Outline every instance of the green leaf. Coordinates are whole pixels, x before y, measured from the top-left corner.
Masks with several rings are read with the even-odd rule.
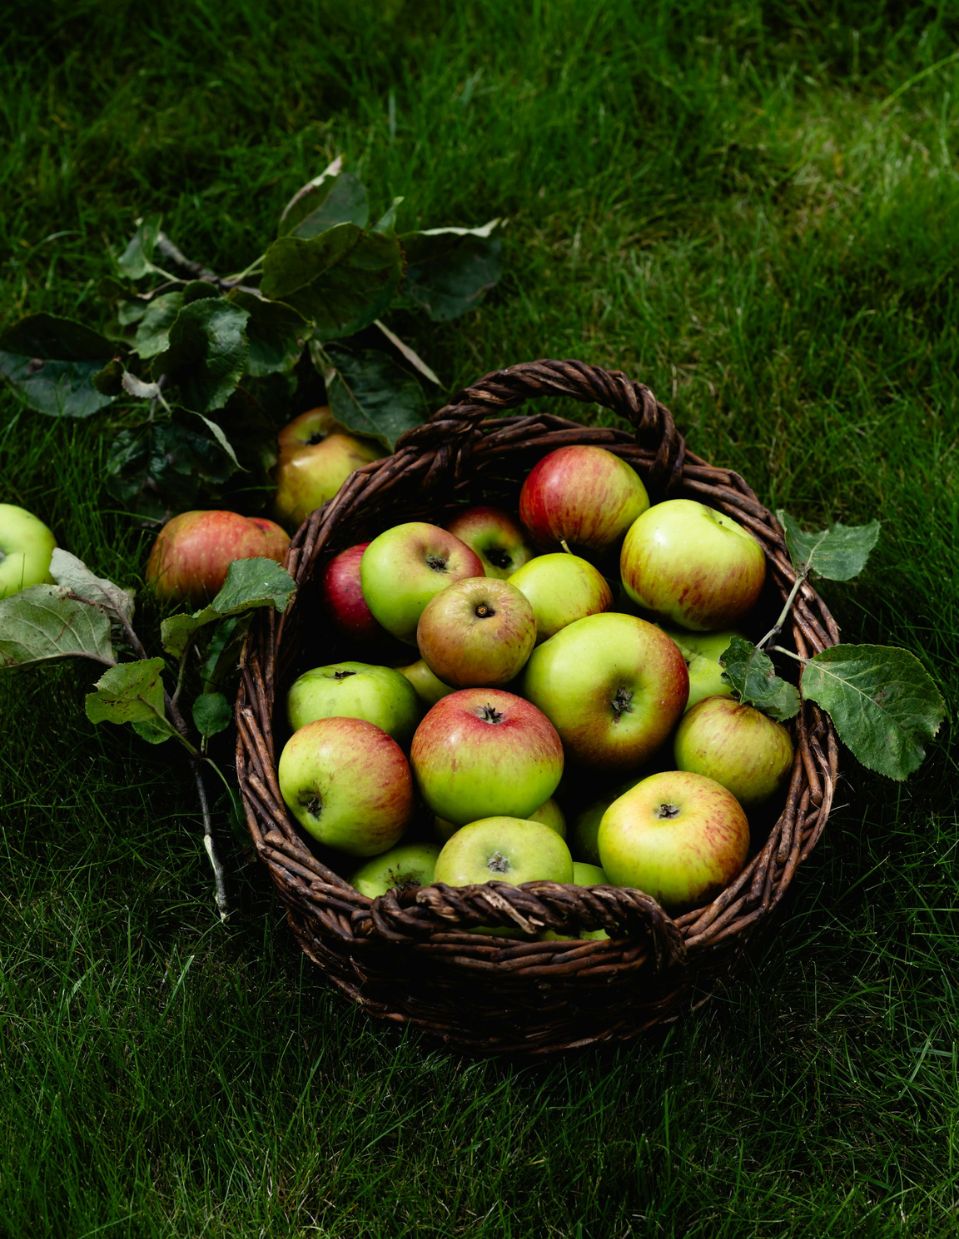
[[[97,682],[94,691],[85,696],[86,717],[94,724],[105,722],[134,725],[138,733],[152,743],[160,743],[175,735],[175,729],[166,717],[162,674],[165,664],[163,658],[151,658],[119,664],[107,670]]]
[[[93,379],[113,357],[116,346],[98,333],[72,320],[44,314],[34,314],[21,319],[0,335],[0,374],[4,375],[22,400],[33,409],[48,416],[84,418],[110,404],[114,397],[97,389]]]
[[[152,261],[161,226],[161,216],[153,215],[138,222],[136,231],[124,251],[117,260],[117,265],[123,275],[130,279],[136,280],[156,270]]]
[[[50,573],[56,583],[66,588],[76,597],[105,612],[111,619],[128,624],[132,622],[134,610],[134,596],[132,590],[122,588],[109,580],[97,577],[78,557],[60,548],[55,548],[51,558]]]
[[[247,373],[256,377],[292,370],[300,356],[309,330],[308,325],[298,311],[279,301],[271,301],[241,289],[232,289],[227,300],[243,309],[249,316],[246,327],[248,346]]]
[[[288,573],[276,561],[261,557],[236,560],[230,565],[224,585],[209,605],[191,615],[179,614],[166,618],[161,624],[161,639],[164,649],[177,659],[182,656],[194,634],[202,627],[255,608],[271,606],[282,613],[296,588]]]
[[[814,701],[829,713],[841,740],[863,766],[897,780],[904,779],[918,767],[925,755],[924,743],[934,738],[947,712],[939,690],[919,660],[903,648],[872,645],[836,645],[816,654],[804,667],[801,679],[802,696]]]
[[[783,528],[790,557],[797,572],[811,571],[828,580],[845,581],[852,579],[862,571],[879,536],[881,526],[879,520],[858,526],[845,526],[838,522],[827,530],[804,532],[787,512],[780,510],[775,514]]]
[[[449,321],[474,308],[502,276],[502,247],[499,238],[490,235],[499,221],[494,220],[480,229],[439,229],[403,235],[401,241],[407,260],[404,291],[413,304],[425,310],[433,321]]]
[[[353,433],[375,439],[391,450],[400,435],[423,421],[428,411],[426,400],[419,382],[385,353],[371,349],[352,351],[330,348],[324,353],[335,369],[325,371],[328,400],[335,419]]]
[[[244,373],[248,352],[245,328],[248,312],[221,297],[195,301],[183,307],[170,327],[168,349],[155,360],[156,374],[166,374],[169,383],[178,388],[182,403],[195,412],[206,413],[223,407]]]
[[[323,175],[305,186],[297,193],[288,205],[281,219],[279,235],[291,235],[306,239],[316,236],[341,223],[350,223],[365,229],[369,220],[368,196],[365,186],[349,172],[336,175]]]
[[[237,671],[242,646],[252,618],[252,612],[230,617],[216,624],[206,646],[200,673],[203,686],[207,692],[221,687],[229,681]]]
[[[341,338],[353,334],[374,321],[391,300],[399,283],[402,267],[402,255],[397,238],[365,231],[353,224],[343,223],[311,239],[284,237],[271,244],[264,257],[261,291],[268,298],[288,303],[312,323],[316,335],[323,339]]]
[[[170,330],[174,321],[183,305],[183,292],[175,291],[156,296],[148,305],[138,324],[134,339],[134,348],[141,359],[148,359],[160,354],[168,347]]]
[[[777,721],[786,721],[798,714],[801,704],[800,695],[795,686],[779,677],[769,656],[743,637],[734,637],[719,660],[723,668],[723,678],[729,682],[739,700],[745,704],[752,705]]]
[[[106,611],[94,606],[64,585],[37,585],[0,601],[0,668],[55,660],[71,657],[84,657],[108,664],[115,662],[115,653],[111,638],[111,621]]]
[[[233,718],[233,712],[229,700],[222,692],[203,692],[195,698],[192,708],[192,719],[199,733],[206,738],[221,732],[229,727]]]
[[[390,205],[373,227],[373,231],[390,234],[394,234],[398,209],[404,200],[403,196],[393,197]]]

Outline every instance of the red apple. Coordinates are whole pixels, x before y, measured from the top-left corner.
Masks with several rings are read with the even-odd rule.
[[[502,815],[525,818],[545,802],[554,793],[563,771],[563,747],[557,732],[544,714],[528,701],[501,689],[473,688],[453,692],[436,703],[422,719],[414,735],[409,755],[421,794],[433,813],[459,825],[484,817]]]
[[[275,523],[265,518],[249,517],[227,510],[198,510],[177,514],[163,526],[155,540],[146,565],[145,579],[160,600],[183,602],[197,606],[209,601],[223,585],[230,565],[234,560],[257,557],[269,558],[283,564],[290,540],[289,535]]]
[[[340,552],[327,562],[320,579],[320,596],[330,621],[340,634],[364,648],[387,645],[392,638],[374,618],[363,595],[360,574],[360,563],[368,542],[363,542]]]
[[[347,478],[357,469],[386,455],[383,448],[372,441],[347,433],[334,421],[328,407],[322,406],[304,412],[286,425],[278,435],[277,487],[275,509],[278,520],[294,531],[311,512],[333,497]]]
[[[472,576],[449,585],[427,603],[419,619],[416,634],[417,644],[422,658],[440,680],[456,687],[480,685],[505,685],[521,671],[536,641],[536,622],[531,605],[521,592],[504,580]]]
[[[649,507],[649,499],[642,480],[630,465],[605,448],[587,445],[573,445],[554,449],[534,466],[522,486],[519,502],[519,515],[535,542],[546,549],[558,549],[564,541],[572,548],[600,554],[615,545],[638,516]]]
[[[531,558],[532,552],[527,544],[525,532],[508,512],[492,506],[477,505],[460,512],[445,526],[476,552],[483,562],[486,576],[506,579]]]

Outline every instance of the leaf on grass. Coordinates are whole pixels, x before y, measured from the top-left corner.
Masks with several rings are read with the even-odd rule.
[[[389,304],[399,283],[402,269],[402,255],[397,238],[375,233],[369,233],[351,223],[343,223],[309,239],[290,236],[280,238],[269,247],[264,257],[261,288],[264,296],[290,304],[312,324],[316,335],[323,339],[341,338],[353,334],[372,323]]]
[[[405,342],[380,320],[376,320],[374,325],[410,365],[435,385],[442,386],[438,377],[429,365],[420,357],[412,347]]]
[[[229,700],[222,692],[203,692],[195,698],[192,708],[192,719],[201,736],[209,737],[219,733],[228,728],[232,721],[233,713]]]
[[[184,303],[182,291],[175,291],[159,295],[149,302],[138,324],[134,339],[134,349],[141,359],[149,359],[165,351],[168,346],[170,329]]]
[[[134,610],[134,596],[132,590],[124,589],[107,579],[97,577],[76,555],[56,547],[52,553],[50,573],[56,583],[70,590],[73,595],[100,609],[113,619],[127,623],[132,621]]]
[[[862,571],[879,536],[881,526],[879,520],[857,526],[845,526],[838,522],[827,530],[804,532],[787,512],[780,510],[775,514],[783,528],[790,557],[797,572],[810,571],[828,580],[845,581],[852,579]]]
[[[297,236],[306,239],[316,236],[341,223],[350,223],[364,229],[370,220],[367,190],[360,180],[348,172],[331,175],[325,174],[304,186],[287,207],[280,222],[279,235]]]
[[[76,595],[66,585],[37,585],[0,601],[0,667],[10,667],[73,657],[84,657],[108,664],[115,662],[115,652],[112,644],[110,618],[105,611]]]
[[[169,383],[178,389],[182,403],[194,412],[207,413],[223,407],[237,386],[245,370],[248,350],[245,328],[248,317],[247,311],[221,297],[213,299],[205,298],[183,306],[170,327],[168,348],[155,359],[155,372],[166,375]]]
[[[502,247],[499,238],[491,235],[499,221],[494,220],[477,229],[438,229],[402,235],[401,241],[407,260],[404,289],[411,302],[425,310],[433,321],[448,321],[473,309],[499,280],[502,272]]]
[[[896,647],[841,644],[819,652],[804,667],[801,680],[803,696],[816,702],[829,713],[841,740],[863,766],[894,779],[903,780],[918,767],[925,755],[924,742],[934,739],[945,716],[945,704],[938,688],[919,660],[909,651]]]
[[[795,716],[799,711],[801,703],[800,696],[795,686],[779,677],[769,656],[743,637],[734,637],[719,660],[724,670],[723,675],[741,702],[753,706],[777,721],[785,721]]]
[[[381,217],[373,226],[373,231],[390,234],[395,233],[395,228],[398,208],[404,200],[404,196],[397,196],[392,199],[390,205]]]
[[[94,378],[112,358],[117,346],[98,333],[72,320],[45,314],[34,314],[20,320],[0,335],[0,373],[6,377],[22,400],[33,409],[48,416],[84,418],[109,405],[115,396],[97,389]]]
[[[164,649],[174,657],[181,657],[196,631],[207,625],[255,608],[271,606],[282,613],[296,588],[287,571],[274,561],[263,557],[235,560],[230,566],[224,585],[209,605],[192,614],[179,614],[166,618],[161,624],[161,639]]]
[[[153,215],[137,222],[137,229],[124,251],[117,260],[117,265],[122,274],[131,279],[136,280],[156,270],[152,260],[161,227],[161,216]]]
[[[227,300],[245,310],[249,316],[246,326],[248,345],[247,371],[251,376],[258,377],[290,371],[297,362],[309,331],[308,325],[298,311],[280,301],[272,301],[240,289],[232,289]]]
[[[325,354],[334,368],[324,372],[329,404],[335,418],[342,426],[356,434],[375,439],[392,451],[399,436],[423,421],[428,411],[424,393],[418,381],[383,352],[372,349],[349,351],[342,349],[328,349]]]
[[[108,669],[85,699],[86,716],[94,724],[105,722],[133,725],[141,737],[152,743],[160,743],[175,735],[175,729],[166,717],[162,674],[165,664],[161,657],[122,663]]]

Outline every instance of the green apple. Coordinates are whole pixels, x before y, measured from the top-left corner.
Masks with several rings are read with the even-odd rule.
[[[386,851],[398,843],[413,813],[413,783],[409,763],[397,742],[380,728],[362,719],[336,717],[314,721],[294,732],[282,749],[277,769],[280,791],[286,805],[303,828],[320,843],[354,856],[369,857]]]
[[[50,570],[51,557],[56,544],[51,530],[31,513],[16,505],[0,502],[0,598],[8,597],[25,588],[51,581]]]
[[[565,839],[566,835],[566,820],[562,810],[554,798],[550,798],[542,805],[527,816],[525,820],[538,822],[548,826]],[[462,828],[460,824],[435,816],[433,823],[434,833],[439,840],[444,843],[458,830]]]
[[[486,505],[475,505],[459,513],[447,523],[446,528],[475,551],[483,562],[486,576],[506,579],[534,554],[527,544],[524,531],[509,513],[499,508]]]
[[[534,649],[521,680],[523,694],[546,714],[559,732],[569,758],[598,769],[625,770],[638,768],[666,740],[684,710],[688,692],[688,675],[684,658],[677,645],[660,628],[637,617],[609,612],[576,620]]]
[[[536,622],[531,605],[519,590],[504,580],[479,576],[453,582],[430,599],[423,610],[417,625],[416,640],[422,658],[441,681],[458,687],[506,685],[522,670],[536,641]]]
[[[748,819],[736,798],[712,778],[685,771],[665,771],[649,776],[612,803],[603,815],[597,836],[601,865],[611,884],[643,890],[669,910],[706,901],[730,883],[741,872],[748,853],[750,837]]]
[[[329,407],[321,406],[300,414],[284,427],[278,435],[277,448],[275,513],[279,521],[290,530],[295,530],[311,512],[333,497],[352,472],[386,455],[381,445],[346,432],[333,419]]]
[[[794,752],[792,740],[787,728],[752,706],[743,704],[729,697],[717,696],[700,701],[681,721],[674,737],[674,756],[679,769],[696,772],[714,779],[728,789],[744,807],[750,808],[766,802],[782,789],[791,771]]]
[[[524,819],[553,795],[563,772],[563,746],[553,725],[535,705],[512,693],[493,688],[469,688],[445,696],[426,713],[414,735],[410,751],[411,762],[422,798],[434,814],[460,825],[484,817],[505,815]]]
[[[434,881],[453,886],[480,884],[494,880],[517,885],[532,881],[572,882],[573,863],[567,846],[557,833],[545,824],[505,815],[495,815],[465,824],[444,844],[436,861]]]
[[[613,597],[611,587],[596,567],[581,557],[565,552],[555,552],[534,557],[511,576],[508,580],[529,599],[535,617],[537,642],[544,641],[575,620],[610,609]]]
[[[573,865],[573,884],[581,886],[603,885],[608,883],[607,875],[600,865],[574,860]]]
[[[455,581],[468,577],[484,576],[482,562],[473,550],[445,529],[427,522],[413,521],[390,527],[371,541],[362,555],[360,570],[363,595],[374,618],[393,635],[410,644],[415,644],[417,626],[421,613],[432,597]]]
[[[453,687],[441,681],[433,672],[422,658],[396,669],[410,682],[421,701],[428,706],[435,704],[440,698],[454,691]]]
[[[759,541],[735,519],[696,500],[674,499],[657,503],[641,514],[628,529],[620,553],[620,570],[623,586],[633,601],[646,610],[690,630],[707,631],[729,627],[748,613],[757,601],[764,583],[766,570],[765,554]]]
[[[433,884],[435,864],[440,850],[438,844],[424,843],[398,845],[366,862],[355,871],[350,879],[351,884],[362,894],[372,900],[392,889],[425,886]]]
[[[287,695],[287,718],[292,731],[320,718],[350,717],[363,719],[383,729],[404,747],[410,741],[421,714],[421,703],[412,685],[400,672],[391,668],[354,661],[344,661],[307,670],[295,680]]]
[[[676,641],[686,660],[690,683],[689,697],[686,708],[687,712],[700,701],[711,696],[732,696],[732,687],[723,677],[723,668],[719,660],[733,638],[744,636],[736,630],[727,630],[716,633],[694,633],[667,627],[663,630]]]

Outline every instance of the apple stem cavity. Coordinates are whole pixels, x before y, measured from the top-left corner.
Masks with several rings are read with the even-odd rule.
[[[356,674],[356,672],[351,670],[340,670],[334,673],[333,678],[338,682],[346,679]]]
[[[445,572],[447,569],[447,558],[439,554],[427,554],[426,559],[427,566],[436,572]]]
[[[322,810],[322,801],[319,795],[315,794],[303,802],[304,807],[309,815],[314,818],[318,818]]]
[[[500,569],[508,569],[512,567],[513,560],[511,554],[507,551],[501,548],[490,548],[485,553],[487,558],[492,565]]]
[[[508,860],[501,852],[497,851],[492,854],[487,863],[487,867],[491,872],[498,873],[507,873],[510,869],[510,865]]]
[[[655,816],[662,820],[667,820],[676,818],[679,814],[680,810],[678,806],[674,804],[663,802],[655,811]]]
[[[502,722],[504,716],[502,712],[497,710],[494,706],[487,704],[478,708],[475,712],[477,717],[483,721],[490,724],[497,724]]]
[[[477,618],[485,618],[493,616],[496,614],[495,609],[487,603],[479,603],[474,612]]]
[[[629,713],[633,711],[633,691],[624,687],[619,687],[616,692],[610,703],[613,712],[614,722],[617,722],[624,713]]]

